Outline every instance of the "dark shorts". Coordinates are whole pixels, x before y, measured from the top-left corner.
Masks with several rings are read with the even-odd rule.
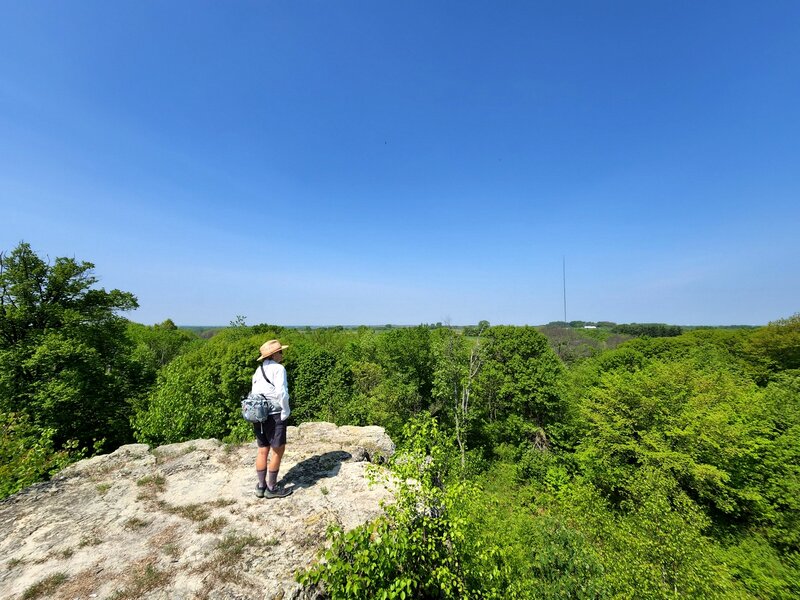
[[[286,423],[280,419],[280,414],[270,414],[267,420],[262,423],[253,423],[253,427],[255,434],[258,447],[266,447],[277,448],[286,444],[287,438],[287,434]]]

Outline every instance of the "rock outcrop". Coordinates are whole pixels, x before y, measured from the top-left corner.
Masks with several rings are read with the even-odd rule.
[[[369,483],[365,473],[370,458],[390,455],[395,448],[381,427],[340,427],[327,423],[309,423],[289,428],[289,439],[281,470],[282,481],[295,492],[286,498],[268,500],[255,497],[254,444],[226,445],[216,440],[198,440],[154,448],[139,444],[123,446],[114,452],[77,462],[48,482],[36,484],[0,502],[0,598],[130,599],[294,599],[311,597],[314,591],[304,590],[294,581],[294,573],[311,565],[325,542],[326,528],[333,523],[349,529],[380,515],[382,501],[391,498],[385,486]]]

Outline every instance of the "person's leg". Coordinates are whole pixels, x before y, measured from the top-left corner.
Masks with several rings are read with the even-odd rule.
[[[274,490],[277,483],[277,479],[282,457],[285,451],[285,444],[278,447],[272,448],[272,452],[268,462],[268,479],[267,486],[270,490]]]
[[[258,487],[265,488],[267,484],[266,482],[269,452],[270,448],[267,445],[266,447],[257,447],[256,466],[256,470],[258,478]]]
[[[254,423],[253,428],[256,439],[257,451],[255,465],[258,481],[255,492],[257,497],[263,497],[264,491],[267,485],[266,480],[267,475],[268,459],[270,448],[266,430],[263,423]]]
[[[286,431],[286,422],[280,420],[280,414],[270,415],[269,440],[269,445],[271,449],[271,454],[268,461],[267,486],[263,493],[266,498],[281,498],[287,496],[292,493],[293,488],[277,488],[277,480],[282,458],[284,454],[287,440]]]

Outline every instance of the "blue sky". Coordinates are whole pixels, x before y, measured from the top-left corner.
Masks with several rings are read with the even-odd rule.
[[[418,2],[338,1],[186,2],[127,1],[23,2],[0,0],[0,249],[7,251],[24,239],[42,256],[70,256],[93,262],[102,286],[134,292],[141,306],[128,317],[148,325],[171,317],[177,324],[224,324],[243,314],[249,324],[264,322],[291,325],[469,323],[539,324],[563,318],[562,260],[566,261],[567,319],[688,324],[762,324],[800,311],[800,2]]]

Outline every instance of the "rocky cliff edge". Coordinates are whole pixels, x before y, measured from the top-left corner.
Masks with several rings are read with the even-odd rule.
[[[0,502],[0,598],[131,599],[248,599],[267,600],[311,598],[318,593],[303,589],[294,581],[294,573],[311,565],[325,542],[326,527],[336,523],[348,530],[381,514],[380,502],[391,497],[385,486],[369,483],[365,473],[369,461],[390,456],[395,446],[381,427],[341,427],[328,423],[306,423],[288,430],[288,442],[280,473],[284,485],[295,488],[293,494],[283,499],[260,499],[254,496],[256,444],[226,445],[211,438],[152,448],[143,444],[126,445],[112,453],[77,462],[47,482],[30,487]]]

